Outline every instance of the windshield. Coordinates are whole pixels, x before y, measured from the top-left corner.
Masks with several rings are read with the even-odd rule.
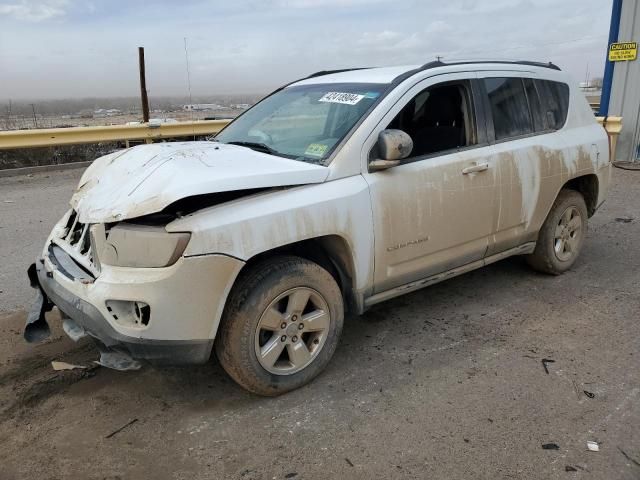
[[[245,146],[263,152],[295,159],[310,163],[323,164],[335,148],[351,129],[365,114],[381,95],[387,85],[375,84],[320,84],[288,87],[266,98],[234,121],[216,136],[216,141]]]

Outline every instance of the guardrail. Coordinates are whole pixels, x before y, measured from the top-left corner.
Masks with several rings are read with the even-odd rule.
[[[9,149],[83,144],[117,141],[142,140],[149,142],[156,140],[169,138],[211,135],[217,133],[228,124],[230,120],[206,120],[171,123],[149,123],[143,124],[79,127],[0,131],[0,150]]]

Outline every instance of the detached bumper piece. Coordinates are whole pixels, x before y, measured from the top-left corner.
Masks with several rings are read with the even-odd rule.
[[[27,271],[31,287],[36,290],[36,299],[28,315],[23,336],[28,343],[37,343],[43,341],[49,337],[51,333],[50,328],[45,318],[45,313],[51,310],[53,306],[40,286],[37,275],[36,265],[32,264]]]
[[[106,367],[121,370],[134,370],[140,368],[139,360],[145,360],[155,364],[167,364],[176,365],[205,363],[209,359],[214,340],[158,340],[127,336],[120,333],[113,328],[96,307],[69,291],[55,279],[53,273],[47,271],[43,262],[39,260],[28,268],[28,273],[31,285],[37,292],[37,297],[27,319],[24,335],[25,340],[31,343],[43,341],[50,336],[50,329],[45,318],[45,313],[51,310],[54,305],[58,307],[63,317],[63,328],[66,334],[75,341],[88,335],[95,341],[101,353],[98,363]],[[55,266],[68,259],[50,258]],[[68,272],[60,270],[62,274],[73,281]],[[57,250],[49,255],[67,255]]]

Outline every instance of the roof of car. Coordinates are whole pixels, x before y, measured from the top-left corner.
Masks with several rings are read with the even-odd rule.
[[[503,70],[526,71],[545,69],[560,70],[557,66],[551,63],[545,63],[524,61],[487,60],[463,61],[447,63],[436,61],[421,65],[408,65],[387,67],[361,68],[317,72],[307,77],[289,84],[288,86],[310,85],[332,83],[363,83],[388,84],[408,77],[425,70],[438,69],[440,74],[443,70],[453,71],[468,70],[471,65],[473,69],[482,70],[498,69]]]

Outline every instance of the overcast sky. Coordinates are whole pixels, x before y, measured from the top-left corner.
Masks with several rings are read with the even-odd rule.
[[[150,95],[183,95],[188,91],[184,43],[187,36],[193,94],[261,93],[317,70],[359,66],[374,66],[425,63],[440,55],[447,59],[495,57],[553,61],[582,82],[588,65],[592,77],[602,76],[612,0],[192,0],[0,0],[0,99],[39,98],[134,96],[138,94],[137,46],[144,46],[147,60],[147,81]]]

